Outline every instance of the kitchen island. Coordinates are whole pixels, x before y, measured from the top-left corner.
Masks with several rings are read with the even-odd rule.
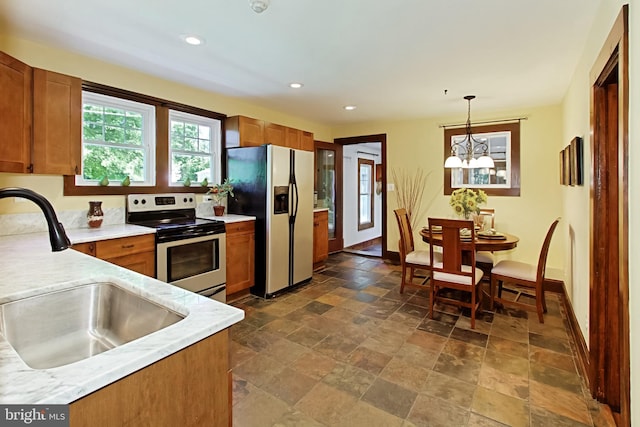
[[[172,355],[217,335],[223,336],[225,347],[227,339],[226,329],[244,318],[243,311],[153,279],[70,249],[59,252],[51,252],[47,233],[36,233],[0,237],[0,304],[45,293],[97,282],[110,282],[184,316],[179,322],[138,339],[80,361],[49,369],[31,369],[18,355],[4,337],[0,335],[0,402],[4,404],[64,404],[76,402],[130,375],[159,362],[172,359]],[[220,360],[206,359],[207,364],[220,363],[229,366],[226,353]],[[137,231],[124,224],[122,232],[129,236]],[[79,242],[80,238],[72,229],[69,233],[72,241]],[[108,232],[87,230],[80,233],[98,234]],[[187,390],[171,390],[175,394],[188,394]],[[175,411],[176,408],[156,408],[156,410]],[[141,235],[150,230],[139,227]]]

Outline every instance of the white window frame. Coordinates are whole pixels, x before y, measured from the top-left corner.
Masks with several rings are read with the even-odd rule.
[[[144,167],[145,173],[144,181],[131,181],[130,186],[155,186],[156,180],[156,162],[155,155],[156,133],[156,121],[155,106],[147,104],[87,91],[82,91],[82,127],[84,130],[84,103],[90,103],[107,107],[123,109],[141,114],[143,118],[143,127],[142,148],[144,155]],[[81,174],[75,176],[75,182],[76,186],[96,186],[100,179],[90,180],[84,179],[82,171]],[[90,144],[95,145],[101,145],[111,147],[122,148],[124,145],[107,143],[101,144],[95,141],[91,141]],[[83,133],[82,142],[82,150],[84,153],[84,148],[85,142]],[[84,155],[82,159],[84,171]]]
[[[173,150],[171,146],[171,123],[173,119],[203,126],[207,126],[211,129],[210,136],[210,165],[212,165],[214,170],[208,180],[210,184],[221,182],[221,171],[222,167],[221,160],[221,140],[222,124],[220,120],[207,117],[170,109],[169,111],[168,130],[169,139],[168,142],[168,169],[169,177],[168,181],[170,186],[183,186],[183,182],[177,182],[173,181],[172,160],[173,153],[188,155],[196,154],[200,155],[204,153],[196,153],[188,151]],[[200,186],[199,182],[192,182],[190,186]]]

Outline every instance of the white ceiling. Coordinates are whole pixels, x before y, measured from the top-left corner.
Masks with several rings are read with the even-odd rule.
[[[473,93],[472,113],[555,104],[564,96],[601,0],[272,0],[269,8],[260,15],[251,10],[247,0],[102,0],[1,0],[0,5],[0,27],[5,26],[13,34],[212,91],[245,99],[249,102],[329,125],[384,119],[397,119],[458,114],[464,122],[467,106],[462,96]],[[190,33],[204,37],[207,43],[196,47],[185,44],[179,36]],[[295,90],[287,86],[291,82],[303,82],[304,88]],[[354,112],[342,110],[347,103],[359,106]]]

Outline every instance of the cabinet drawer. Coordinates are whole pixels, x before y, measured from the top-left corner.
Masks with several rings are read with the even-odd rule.
[[[225,224],[226,233],[229,234],[247,232],[254,232],[254,223],[253,219],[248,221],[229,223]]]
[[[152,233],[147,235],[138,236],[116,239],[98,241],[96,244],[96,257],[103,259],[107,259],[115,257],[119,257],[148,251],[155,251],[155,237]]]

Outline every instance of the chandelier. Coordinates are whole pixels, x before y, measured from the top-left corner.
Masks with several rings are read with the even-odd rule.
[[[468,95],[463,98],[468,101],[468,116],[466,124],[466,134],[464,139],[459,142],[452,143],[450,156],[446,160],[444,166],[446,168],[494,168],[494,162],[488,153],[488,146],[486,140],[478,140],[473,137],[471,126],[470,113],[470,108],[471,100],[475,99],[475,95]],[[464,149],[464,161],[458,156],[458,152]],[[476,154],[481,154],[476,160],[475,156]]]

